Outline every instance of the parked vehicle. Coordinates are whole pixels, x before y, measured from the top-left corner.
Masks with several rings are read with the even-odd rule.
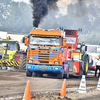
[[[2,54],[3,52],[2,57],[0,60],[1,64],[0,64],[2,69],[3,68],[5,67],[7,70],[7,67],[14,67],[16,63],[20,63],[18,62],[15,63],[15,54],[18,50],[19,51],[20,48],[18,42],[13,40],[6,39],[2,39],[0,42],[0,45],[1,43],[3,47],[3,51]]]

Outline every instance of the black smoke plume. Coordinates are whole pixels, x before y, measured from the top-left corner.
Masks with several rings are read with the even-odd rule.
[[[42,18],[46,15],[47,15],[48,11],[48,7],[52,9],[54,8],[55,10],[56,6],[55,8],[56,4],[56,2],[59,0],[30,0],[31,4],[32,2],[33,16],[33,20],[34,18],[33,23],[33,27],[38,27],[39,24]]]

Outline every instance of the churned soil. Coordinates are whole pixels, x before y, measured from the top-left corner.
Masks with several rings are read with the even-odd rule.
[[[63,81],[63,79],[58,79],[54,76],[51,76],[45,75],[42,77],[26,77],[26,73],[25,71],[13,70],[15,71],[4,70],[0,70],[0,100],[22,100],[24,93],[26,85],[28,80],[30,81],[30,88],[31,92],[32,100],[75,100],[73,99],[78,100],[89,100],[89,98],[95,97],[95,98],[99,96],[97,95],[100,95],[99,91],[95,90],[96,89],[90,90],[85,94],[81,94],[77,92],[78,91],[71,92],[69,91],[67,92],[66,97],[60,97],[59,94]],[[66,88],[72,88],[72,91],[73,91],[73,88],[78,88],[80,83],[80,81],[81,79],[75,76],[71,76],[70,79],[66,79]],[[96,88],[98,80],[98,78],[95,78],[94,75],[90,75],[86,76],[86,86],[88,87],[92,87]]]

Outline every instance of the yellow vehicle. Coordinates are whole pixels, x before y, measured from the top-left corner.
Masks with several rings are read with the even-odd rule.
[[[1,47],[2,50],[3,48],[2,52],[1,56],[2,56],[0,60],[0,64],[1,68],[5,67],[7,70],[7,66],[11,67],[14,66],[15,63],[14,62],[15,59],[14,58],[15,53],[19,50],[19,43],[18,45],[17,41],[7,39],[3,39],[0,41]]]

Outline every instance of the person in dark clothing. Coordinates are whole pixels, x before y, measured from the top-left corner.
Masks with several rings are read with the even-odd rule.
[[[99,54],[97,59],[96,57],[95,66],[95,78],[97,74],[97,70],[99,70],[99,77],[100,75],[100,56]]]
[[[8,35],[7,39],[11,40],[11,37],[9,36]]]

